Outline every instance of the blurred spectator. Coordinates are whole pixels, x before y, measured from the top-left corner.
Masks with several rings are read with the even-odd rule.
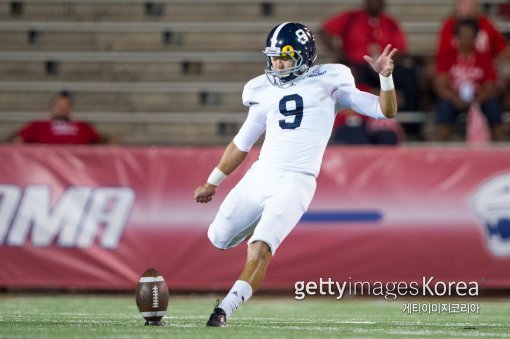
[[[369,144],[369,138],[367,126],[367,122],[368,118],[353,111],[348,109],[346,109],[338,112],[335,121],[333,128],[332,139],[332,144],[341,144],[358,145]]]
[[[477,52],[481,54],[487,54],[493,59],[496,69],[498,69],[506,54],[507,48],[507,44],[505,38],[492,23],[489,18],[482,14],[476,0],[457,0],[453,15],[447,18],[443,23],[440,33],[437,55],[438,62],[441,59],[453,49],[458,48],[458,43],[454,32],[456,24],[459,20],[470,19],[475,20],[478,26],[478,30],[475,47]]]
[[[500,4],[499,7],[499,14],[503,17],[507,19],[510,19],[510,3],[506,3],[504,4]]]
[[[91,125],[86,122],[72,120],[71,115],[73,103],[70,93],[64,91],[51,98],[50,103],[50,110],[51,116],[49,120],[34,121],[28,124],[8,139],[13,143],[33,143],[56,144],[90,144],[107,143],[111,142],[110,138],[100,135]]]
[[[363,58],[364,55],[377,56],[388,43],[398,49],[398,56],[395,60],[395,69],[393,73],[398,93],[403,97],[399,98],[400,110],[415,111],[419,109],[419,100],[416,76],[415,60],[405,55],[407,48],[406,38],[404,33],[397,22],[384,12],[385,6],[385,0],[364,0],[364,5],[362,9],[343,12],[328,19],[323,23],[320,36],[324,44],[336,57],[336,61],[345,64],[351,68],[357,83],[367,85],[373,88],[379,88],[379,76],[373,72]]]
[[[395,119],[388,119],[384,120],[372,119],[357,113],[351,110],[346,109],[338,112],[333,129],[332,140],[330,141],[334,144],[365,145],[369,144],[374,145],[397,145],[406,138],[402,128]]]
[[[383,145],[396,145],[405,140],[405,133],[403,129],[396,119],[373,119],[359,114],[352,110],[345,109],[338,112],[336,116],[333,128],[332,138],[331,142],[334,144],[341,144],[360,145],[364,144]],[[363,91],[369,92],[370,88],[360,83],[357,88]]]
[[[367,123],[367,127],[370,143],[370,144],[375,145],[397,145],[406,139],[404,131],[399,123],[394,119],[378,120],[380,119],[369,119]]]
[[[454,123],[459,113],[465,112],[471,107],[480,108],[491,127],[492,140],[502,140],[504,135],[500,102],[495,95],[495,82],[496,76],[492,60],[489,54],[479,52],[476,48],[476,39],[479,30],[477,19],[464,19],[456,21],[455,32],[455,44],[458,49],[451,49],[437,60],[435,85],[438,96],[436,122],[436,136],[438,140],[443,141],[450,139]]]

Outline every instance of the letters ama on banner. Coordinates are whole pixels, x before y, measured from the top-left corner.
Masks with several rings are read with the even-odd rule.
[[[0,185],[0,245],[17,246],[23,246],[29,238],[33,246],[49,246],[55,239],[57,245],[63,247],[91,247],[102,225],[99,242],[100,246],[106,248],[116,248],[130,216],[135,197],[135,193],[133,189],[126,187],[95,187],[73,186],[66,189],[56,203],[52,207],[52,194],[51,187],[47,185],[29,185],[23,189],[14,185]]]

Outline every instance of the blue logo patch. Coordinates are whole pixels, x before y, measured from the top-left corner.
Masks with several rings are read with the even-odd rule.
[[[309,78],[314,77],[320,76],[325,74],[328,72],[326,71],[313,71],[312,73],[308,75]]]

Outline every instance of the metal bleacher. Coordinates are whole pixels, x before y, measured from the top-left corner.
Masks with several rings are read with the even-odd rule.
[[[261,53],[268,30],[281,21],[300,21],[316,30],[324,19],[342,10],[358,7],[361,0],[336,1],[332,0],[305,1],[301,0],[239,0],[235,1],[177,0],[19,0],[0,3],[0,140],[5,140],[9,134],[28,121],[47,117],[47,102],[53,94],[64,89],[72,92],[75,99],[74,117],[92,122],[103,132],[112,135],[126,144],[183,144],[200,145],[223,144],[231,138],[245,117],[246,108],[241,104],[241,94],[244,83],[251,78],[262,73],[265,63]],[[453,1],[430,0],[426,2],[407,0],[388,0],[388,12],[399,19],[408,35],[410,54],[431,56],[435,48],[437,31],[441,21],[450,11]],[[401,116],[403,123],[425,120],[427,116],[424,112]],[[319,63],[330,62],[332,57],[319,44]],[[494,0],[486,3],[499,3]]]

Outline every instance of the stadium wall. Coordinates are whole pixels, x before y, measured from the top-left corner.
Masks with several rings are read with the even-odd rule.
[[[251,152],[244,164],[223,183],[210,204],[196,204],[193,199],[193,190],[205,180],[222,153],[222,148],[88,147],[0,146],[0,288],[41,288],[133,290],[142,272],[152,266],[163,274],[171,291],[208,290],[228,290],[244,263],[245,245],[226,251],[217,250],[207,241],[206,230],[224,197],[256,158],[258,152]],[[279,249],[269,270],[264,286],[266,290],[292,290],[296,281],[318,281],[322,278],[342,282],[422,282],[424,277],[446,282],[478,282],[481,288],[491,289],[510,288],[510,149],[495,148],[380,148],[335,146],[327,149],[314,200],[305,216]]]

